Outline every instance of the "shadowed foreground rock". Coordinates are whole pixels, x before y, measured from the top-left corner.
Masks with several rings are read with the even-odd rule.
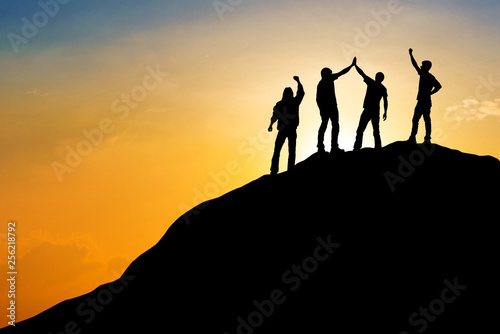
[[[119,280],[102,286],[86,295],[59,304],[37,316],[0,331],[4,333],[230,333],[456,333],[485,333],[487,328],[495,328],[499,312],[498,238],[496,232],[500,179],[500,162],[493,158],[470,155],[435,145],[414,145],[398,142],[377,151],[369,149],[337,155],[315,154],[291,171],[275,176],[265,176],[219,198],[202,204],[178,219],[169,229],[160,242],[135,260]]]

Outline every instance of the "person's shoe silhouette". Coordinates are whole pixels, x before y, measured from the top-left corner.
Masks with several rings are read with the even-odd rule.
[[[343,153],[346,151],[343,149],[341,149],[338,147],[334,148],[333,147],[330,153],[333,154],[338,154]]]
[[[413,144],[417,144],[416,137],[412,137],[414,136],[410,137],[407,141],[408,143]]]

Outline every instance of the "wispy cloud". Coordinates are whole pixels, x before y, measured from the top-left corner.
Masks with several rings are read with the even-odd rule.
[[[51,93],[38,88],[35,88],[27,91],[26,92],[27,95],[42,96],[49,96],[54,95]]]
[[[477,99],[467,99],[447,108],[446,107],[445,118],[446,122],[455,122],[459,123],[473,121],[478,121],[483,120],[489,116],[494,116],[500,118],[500,99],[478,101]]]

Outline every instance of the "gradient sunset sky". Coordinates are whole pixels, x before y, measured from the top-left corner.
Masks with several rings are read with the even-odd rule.
[[[410,61],[407,49],[411,47],[418,62],[429,59],[434,65],[431,71],[444,87],[433,99],[433,142],[472,154],[500,156],[500,2],[496,0],[391,0],[387,1],[209,0],[115,0],[27,1],[7,0],[0,2],[0,157],[0,202],[2,255],[0,269],[7,273],[6,233],[8,220],[17,221],[18,321],[31,317],[61,301],[89,292],[99,285],[118,278],[131,261],[155,244],[178,217],[201,201],[221,195],[268,173],[276,132],[266,132],[273,108],[287,85],[297,91],[292,76],[299,75],[307,93],[301,107],[301,122],[298,132],[297,161],[303,160],[315,152],[320,117],[315,101],[316,88],[323,66],[337,72],[349,65],[355,55],[365,73],[373,78],[378,70],[385,73],[389,99],[388,120],[380,125],[383,145],[409,138],[419,78]],[[354,69],[336,82],[340,116],[340,147],[351,151],[367,85]],[[373,147],[370,124],[365,133],[364,147]],[[282,153],[281,171],[286,167],[286,144]],[[417,140],[423,141],[423,120]],[[2,288],[1,301],[7,300],[6,288]]]

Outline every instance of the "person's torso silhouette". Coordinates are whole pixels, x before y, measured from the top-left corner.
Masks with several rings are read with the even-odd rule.
[[[419,83],[419,87],[417,96],[417,100],[431,104],[431,93],[434,88],[435,87],[439,85],[439,83],[436,78],[432,74],[427,71],[423,71],[421,69],[418,73],[420,77]]]
[[[337,100],[335,90],[335,86],[334,81],[340,77],[336,74],[332,74],[327,78],[322,78],[318,84],[317,89],[317,95],[316,99],[320,112],[325,112],[329,111],[333,107],[337,105]]]
[[[305,94],[303,89],[299,88],[295,97],[293,97],[293,91],[291,96],[284,97],[282,100],[278,101],[273,109],[274,111],[274,115],[278,120],[278,131],[284,130],[288,128],[297,128],[299,124],[299,107],[303,99]]]
[[[380,102],[383,96],[387,96],[387,90],[385,86],[380,82],[374,80],[371,78],[367,77],[363,80],[367,84],[367,88],[363,106],[363,108],[380,109]]]

